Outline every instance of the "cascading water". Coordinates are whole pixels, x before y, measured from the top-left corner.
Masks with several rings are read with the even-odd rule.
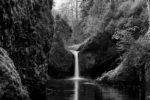
[[[74,71],[74,77],[71,79],[76,80],[74,82],[75,86],[74,93],[74,100],[78,100],[79,98],[79,81],[81,78],[80,79],[79,65],[78,55],[79,51],[71,50],[70,50],[74,56],[75,58],[75,71],[74,69],[75,73]]]
[[[74,100],[79,100],[79,82],[82,80],[84,80],[84,78],[81,78],[80,75],[79,62],[78,56],[79,52],[80,51],[70,50],[74,56],[75,58],[75,71],[74,69],[75,73],[74,71],[74,77],[70,79],[73,80],[75,85],[74,90]]]
[[[78,55],[79,51],[71,50],[70,50],[74,56],[75,58],[75,72],[73,80],[74,79],[81,79],[80,76],[79,70],[79,66]]]

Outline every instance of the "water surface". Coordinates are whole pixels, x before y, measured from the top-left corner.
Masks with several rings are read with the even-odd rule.
[[[47,100],[150,100],[150,87],[148,86],[147,85],[146,89],[141,88],[137,87],[130,86],[126,87],[123,86],[113,87],[101,85],[97,85],[88,80],[80,81],[82,80],[50,80],[48,83],[47,96]]]

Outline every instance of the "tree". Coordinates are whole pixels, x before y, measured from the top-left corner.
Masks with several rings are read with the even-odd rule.
[[[64,40],[62,41],[66,44],[68,44],[69,39],[70,39],[72,34],[72,30],[68,23],[65,21],[66,20],[67,20],[67,16],[66,19],[64,21],[63,17],[62,19],[60,15],[57,15],[55,19],[55,35],[54,33],[55,37],[59,37],[57,38],[58,40],[56,41]]]
[[[58,9],[59,14],[63,16],[66,15],[68,17],[70,25],[72,25],[72,23],[75,19],[76,21],[80,19],[80,11],[79,7],[81,2],[81,0],[69,0],[66,2],[62,3],[60,9]]]

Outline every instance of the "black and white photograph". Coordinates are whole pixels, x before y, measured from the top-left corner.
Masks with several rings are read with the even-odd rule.
[[[0,0],[0,100],[150,100],[150,0]]]

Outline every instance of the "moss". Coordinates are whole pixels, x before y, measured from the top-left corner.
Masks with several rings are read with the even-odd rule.
[[[20,76],[16,69],[16,67],[15,67],[13,62],[9,57],[7,53],[4,49],[0,48],[0,92],[1,90],[0,95],[0,99],[3,100],[30,100],[29,97],[28,93],[26,89],[22,84]]]
[[[50,64],[49,57],[49,50],[50,52],[53,36],[53,24],[54,22],[53,17],[51,13],[52,6],[53,4],[53,0],[1,0],[0,3],[0,21],[1,19],[0,28],[0,46],[4,48],[8,53],[14,62],[16,69],[20,75],[23,84],[28,87],[28,89],[31,99],[39,98],[39,100],[41,96],[45,97],[44,90],[45,92],[44,83],[45,85],[48,78],[48,65]]]

